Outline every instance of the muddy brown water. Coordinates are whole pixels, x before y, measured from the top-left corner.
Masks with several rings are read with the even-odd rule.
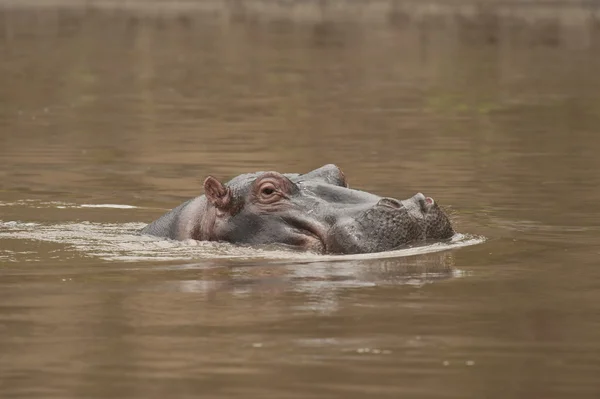
[[[367,398],[600,398],[600,44],[599,24],[585,25],[585,41],[555,21],[502,23],[454,18],[413,21],[407,13],[380,22],[284,20],[189,11],[152,14],[137,10],[0,7],[0,398]],[[248,171],[304,172],[328,163],[340,165],[352,186],[403,199],[421,190],[449,209],[461,236],[452,246],[429,247],[374,257],[325,258],[270,249],[254,250],[218,244],[173,243],[136,236],[137,229],[188,198],[201,193],[201,182],[208,173],[224,179]]]

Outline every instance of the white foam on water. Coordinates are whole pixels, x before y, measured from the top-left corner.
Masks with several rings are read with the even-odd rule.
[[[441,242],[389,251],[384,252],[363,254],[343,255],[323,255],[311,254],[316,258],[324,260],[355,260],[374,259],[397,258],[437,252],[474,245],[484,242],[485,238],[481,236],[475,236],[466,234],[456,233],[449,242]],[[304,256],[305,260],[308,256]]]
[[[485,241],[484,237],[457,234],[449,241],[373,254],[341,255],[328,255],[273,249],[261,249],[238,246],[226,243],[208,242],[201,242],[193,240],[180,241],[166,240],[138,234],[139,230],[144,227],[145,223],[107,223],[79,222],[48,224],[14,221],[0,221],[0,239],[15,239],[41,241],[64,244],[90,256],[97,257],[108,260],[129,261],[165,261],[188,260],[213,258],[291,260],[310,261],[359,260],[405,257],[442,251],[474,245]]]
[[[124,209],[164,209],[160,208],[142,207],[124,204],[77,204],[60,201],[45,201],[24,199],[12,202],[0,202],[0,207],[7,206],[15,206],[13,207],[24,206],[29,208],[42,209],[46,208],[67,209],[97,208]]]
[[[140,235],[139,231],[146,223],[114,223],[70,222],[54,224],[16,221],[0,221],[0,239],[16,239],[63,244],[74,249],[84,255],[103,259],[129,262],[144,261],[172,261],[204,259],[260,259],[315,262],[345,260],[343,261],[395,258],[438,252],[479,244],[485,241],[484,237],[465,234],[457,234],[449,241],[411,247],[392,251],[370,254],[342,255],[324,255],[280,249],[253,248],[233,245],[228,243],[202,242],[193,240],[175,241]],[[58,201],[19,200],[14,202],[0,202],[0,206],[25,206],[29,208],[84,208],[134,209],[139,207],[121,204],[76,204]],[[5,251],[5,258],[15,255]]]
[[[113,204],[83,204],[78,207],[83,208],[105,208],[124,209],[130,209],[139,208],[136,206],[127,205]]]

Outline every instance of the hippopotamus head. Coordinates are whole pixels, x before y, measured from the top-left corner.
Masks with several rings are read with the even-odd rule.
[[[144,233],[180,239],[189,238],[206,241],[220,241],[251,245],[280,244],[321,253],[370,253],[396,249],[410,243],[427,239],[446,239],[454,234],[450,221],[434,200],[419,193],[406,200],[382,197],[367,192],[349,188],[345,176],[336,165],[327,165],[306,174],[283,174],[275,172],[262,172],[240,175],[224,184],[210,175],[204,182],[205,195],[187,202],[145,228]]]

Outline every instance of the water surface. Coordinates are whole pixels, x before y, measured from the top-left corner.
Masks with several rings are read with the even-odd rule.
[[[4,398],[149,398],[153,397],[270,398],[597,398],[600,393],[600,245],[600,78],[600,25],[591,19],[569,25],[555,9],[544,9],[540,18],[509,19],[491,14],[420,17],[399,10],[377,19],[337,18],[333,12],[305,18],[243,12],[219,13],[202,9],[162,12],[150,9],[0,6],[0,396]],[[210,243],[175,243],[138,236],[135,231],[183,201],[201,193],[201,182],[209,173],[223,179],[254,171],[306,172],[329,162],[341,166],[351,186],[404,199],[421,190],[448,208],[461,236],[458,245],[401,251],[390,256],[331,258]]]

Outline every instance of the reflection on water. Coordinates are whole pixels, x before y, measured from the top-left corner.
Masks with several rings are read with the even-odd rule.
[[[0,0],[0,249],[0,397],[233,397],[292,398],[376,397],[597,398],[600,391],[599,251],[600,227],[600,99],[599,14],[593,4],[439,3],[321,1],[170,2],[134,1],[45,2]],[[304,172],[328,163],[339,164],[353,187],[403,199],[421,191],[449,209],[460,235],[449,243],[371,256],[329,257],[211,243],[171,242],[137,235],[139,228],[201,191],[201,182],[209,173],[224,180],[248,171]]]

